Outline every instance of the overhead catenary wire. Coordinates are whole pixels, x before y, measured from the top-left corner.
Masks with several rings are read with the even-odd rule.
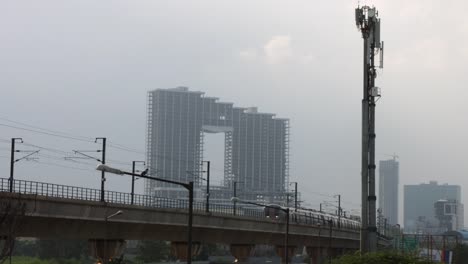
[[[56,130],[43,128],[38,126],[31,125],[23,122],[14,121],[8,118],[0,117],[0,120],[3,120],[17,125],[15,125],[0,123],[0,126],[8,127],[11,128],[45,135],[50,136],[90,143],[96,143],[94,138],[77,135]],[[111,148],[117,149],[128,152],[135,153],[141,155],[146,155],[146,152],[122,145],[113,141],[108,141],[107,146]],[[153,155],[167,161],[188,162],[193,162],[193,160],[175,159],[165,155],[161,155],[153,152]],[[132,163],[127,162],[114,160],[114,164],[128,165]],[[43,149],[53,150],[53,148],[45,147],[40,147],[34,144],[28,144],[33,147],[37,147]],[[225,172],[223,169],[218,169],[214,168],[213,171]],[[61,151],[65,155],[70,155],[72,152]],[[6,143],[10,143],[10,140],[0,139],[1,141]]]
[[[319,192],[311,191],[306,188],[301,187],[301,189],[305,189],[305,192],[308,194],[312,194],[318,196],[329,198],[334,198],[333,195],[320,193]]]
[[[74,167],[70,166],[63,165],[55,163],[39,161],[35,161],[34,163],[42,164],[52,166],[64,168],[78,170],[84,171],[95,172],[95,170],[83,168]]]
[[[27,128],[9,125],[0,123],[0,126],[2,126],[17,129],[31,132],[36,133],[62,138],[75,140],[84,142],[93,143],[95,142],[93,141],[87,140],[74,137],[70,136],[56,134],[48,132],[31,129]]]
[[[62,135],[46,132],[15,126],[0,123],[0,126],[3,126],[16,129],[23,130],[35,133],[43,134],[45,135],[63,138],[67,139],[76,140],[83,142],[92,143],[96,143],[92,140],[82,139],[81,138],[73,137],[65,135]],[[123,145],[112,143],[113,144],[108,144],[109,147],[129,152],[136,153],[141,155],[145,155],[145,152],[126,147],[123,147]],[[160,157],[166,160],[185,162],[190,162],[190,160],[182,160],[174,159],[164,155],[161,155],[155,154],[155,156]],[[6,140],[1,140],[5,142],[11,142]],[[44,149],[50,149],[52,148],[48,148],[42,147]],[[126,162],[118,161],[117,162],[125,163]],[[30,144],[31,146],[35,146],[34,144]],[[67,152],[68,154],[71,152]],[[54,130],[49,130],[52,131]]]
[[[44,147],[34,144],[26,143],[26,141],[23,145],[32,147],[37,148],[48,151],[59,154],[67,155],[71,155],[74,154],[70,151],[66,151],[53,148],[48,147]]]
[[[91,163],[84,162],[80,161],[66,159],[63,157],[61,157],[39,153],[38,156],[41,157],[48,159],[56,160],[58,161],[69,162],[71,163],[84,165],[91,166],[95,166],[95,164]]]
[[[72,135],[74,134],[59,131],[55,130],[48,129],[36,126],[21,122],[11,120],[11,119],[0,117],[0,120],[2,120],[27,127],[41,130],[55,134],[60,134],[76,138],[81,138],[82,140],[93,141],[94,141],[94,139],[90,137],[86,137],[77,135]]]
[[[1,125],[6,126],[12,128],[24,130],[32,132],[45,134],[47,135],[59,137],[93,143],[95,143],[95,139],[91,137],[87,137],[73,134],[56,130],[48,129],[32,125],[22,122],[15,121],[0,116],[0,120],[2,120],[16,124],[28,127],[26,128],[15,126],[4,124],[0,124]],[[130,152],[141,154],[145,155],[145,152],[111,141],[112,142],[108,142],[108,146],[114,148]]]
[[[138,154],[143,155],[147,154],[143,151],[141,151],[134,149],[126,147],[125,147],[122,145],[114,143],[110,142],[112,143],[108,143],[108,146],[111,148],[113,148],[121,150]]]
[[[14,122],[19,124],[23,124],[29,127],[33,127],[37,129],[33,129],[0,123],[0,126],[8,127],[10,128],[22,130],[30,132],[56,137],[73,140],[90,143],[96,143],[93,139],[85,137],[77,136],[70,136],[71,134],[64,133],[54,130],[45,129],[19,122]],[[143,155],[147,154],[143,151],[141,151],[128,147],[122,145],[111,141],[111,143],[107,145],[111,148],[119,149],[120,150],[134,153]],[[164,155],[155,154],[156,156],[161,157],[166,160],[186,162],[191,160],[181,160],[173,159]],[[5,142],[11,142],[6,140],[1,140]],[[44,131],[36,130],[39,129]],[[4,120],[6,119],[0,118]]]

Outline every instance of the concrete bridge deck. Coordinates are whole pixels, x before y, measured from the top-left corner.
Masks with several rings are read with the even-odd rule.
[[[15,235],[21,237],[104,239],[119,239],[142,240],[149,239],[175,241],[186,241],[188,215],[187,211],[188,201],[137,195],[130,199],[130,194],[105,191],[106,202],[100,202],[100,190],[38,182],[15,180],[13,192],[8,192],[8,179],[0,178],[0,205],[24,206],[24,215],[19,218],[21,223]],[[235,214],[232,205],[211,204],[209,213],[205,212],[205,203],[194,203],[193,232],[193,241],[233,244],[260,244],[283,245],[286,226],[284,219],[272,219],[266,218],[262,209],[238,206]],[[311,215],[303,215],[299,218],[292,215],[290,219],[289,238],[289,245],[302,245],[312,247],[324,247],[331,243],[331,247],[345,249],[359,249],[359,226],[350,225],[332,226],[331,230],[324,219]],[[120,210],[123,214],[108,219],[106,217]],[[7,231],[1,228],[0,235],[7,235]]]
[[[0,204],[10,203],[18,206],[23,205],[25,209],[24,216],[20,218],[21,224],[16,233],[17,236],[51,238],[75,238],[88,239],[92,238],[142,240],[149,239],[175,241],[186,241],[188,215],[186,209],[153,208],[131,205],[122,205],[110,203],[51,197],[32,194],[24,194],[0,192]],[[267,219],[261,220],[246,216],[235,216],[195,211],[193,221],[193,241],[212,242],[231,244],[265,244],[280,245],[284,243],[285,223]],[[317,225],[294,223],[293,220],[290,224],[289,239],[291,245],[324,246],[329,242],[329,228]],[[359,248],[359,231],[332,228],[332,247],[355,249]],[[106,217],[120,210],[124,213],[107,220]]]

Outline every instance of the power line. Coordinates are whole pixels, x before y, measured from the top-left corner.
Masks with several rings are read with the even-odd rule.
[[[107,158],[106,163],[116,164],[123,165],[131,166],[133,164],[130,162],[121,161],[117,160],[108,159]]]
[[[87,140],[78,138],[76,137],[61,135],[56,134],[47,132],[30,129],[22,127],[14,126],[0,123],[0,126],[2,126],[17,129],[32,132],[46,135],[58,137],[62,138],[75,140],[84,142],[93,143],[95,142],[93,141]]]
[[[79,161],[65,159],[64,157],[60,157],[49,155],[44,154],[40,153],[39,156],[48,159],[55,160],[64,162],[68,162],[72,163],[85,165],[90,166],[95,166],[95,164],[88,163]]]
[[[75,167],[68,166],[54,163],[49,162],[37,161],[35,162],[37,163],[52,166],[54,166],[64,168],[78,170],[84,171],[95,172],[95,170],[88,169]]]
[[[76,140],[78,141],[90,143],[95,143],[94,141],[85,139],[78,138],[78,137],[62,135],[46,132],[15,126],[0,123],[0,126],[2,126],[16,129],[23,130],[31,132],[36,133],[52,136],[68,139]],[[113,148],[118,149],[129,152],[145,155],[145,152],[136,150],[131,148],[125,147],[124,146],[119,144],[114,143],[112,144],[108,144],[108,146]],[[191,162],[191,160],[183,160],[173,159],[164,155],[154,154],[155,156],[160,157],[165,160],[177,161],[184,162]],[[47,149],[51,150],[51,148],[49,148],[39,147],[43,149]],[[38,146],[31,144],[29,145],[32,146],[38,147]],[[129,163],[124,164],[128,166]],[[52,130],[45,130],[48,131],[54,131]],[[6,142],[10,142],[5,140],[4,140]],[[20,122],[15,122],[18,123]]]
[[[333,195],[325,194],[317,192],[311,191],[306,189],[307,194],[311,193],[312,194],[317,195],[315,196],[320,196],[330,198],[334,198]],[[303,189],[303,187],[300,188]]]
[[[28,127],[33,129],[30,129],[22,128],[14,126],[2,124],[5,126],[8,126],[12,128],[20,129],[29,131],[34,132],[46,134],[48,135],[61,137],[71,139],[88,142],[93,142],[94,144],[94,139],[90,137],[87,137],[59,131],[57,130],[46,129],[41,127],[35,126],[21,122],[11,120],[6,118],[0,117],[1,120]],[[145,152],[125,146],[124,145],[113,142],[112,141],[110,145],[108,142],[108,146],[118,149],[136,153],[145,155]],[[37,129],[41,130],[43,131],[32,130]]]
[[[33,144],[27,143],[23,143],[24,145],[32,147],[37,148],[48,151],[55,153],[65,155],[69,155],[73,153],[69,151],[68,152],[63,150],[56,149],[48,147],[44,147]]]
[[[25,123],[14,121],[4,118],[0,117],[0,119],[17,124],[25,126],[30,127],[30,128],[21,127],[7,124],[0,123],[0,126],[2,126],[41,134],[56,137],[90,143],[95,143],[93,139],[86,137],[74,135],[67,133],[61,132],[56,130],[52,130],[30,125]],[[108,144],[109,147],[121,150],[138,154],[143,155],[147,154],[143,151],[138,150],[128,147],[124,146],[124,145],[112,142],[111,144]],[[153,155],[161,158],[165,160],[180,162],[193,162],[193,160],[184,160],[174,159],[165,155],[162,155],[154,153]],[[31,143],[30,146],[39,147],[39,148],[52,150],[52,148],[46,148],[37,146]],[[4,140],[0,140],[7,143],[11,142],[8,140]],[[223,172],[223,169],[218,171]],[[36,129],[30,129],[34,127]],[[44,131],[38,131],[42,129]],[[69,154],[71,152],[65,152]],[[124,164],[128,165],[129,163]]]
[[[135,149],[124,146],[120,144],[115,143],[111,142],[113,143],[108,143],[108,146],[117,149],[124,150],[124,151],[136,153],[141,155],[145,155],[146,153],[143,151],[142,151]]]
[[[69,133],[57,131],[55,130],[46,129],[41,127],[35,126],[21,122],[15,121],[2,117],[0,117],[1,120],[5,120],[5,121],[21,125],[28,127],[37,129],[49,132],[54,134],[58,134],[67,135],[72,137],[81,138],[84,140],[92,141],[93,139],[93,138],[75,135]]]

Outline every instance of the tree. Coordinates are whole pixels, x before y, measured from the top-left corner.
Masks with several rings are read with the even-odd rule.
[[[42,259],[62,259],[60,260],[69,259],[78,259],[87,258],[88,254],[87,241],[83,240],[61,240],[41,239],[36,241],[37,247],[37,252],[38,256]]]
[[[12,198],[7,200],[2,200],[0,203],[0,234],[2,238],[0,241],[0,263],[2,263],[12,254],[14,247],[16,234],[21,227],[22,219],[25,214],[25,204],[19,199]]]
[[[195,256],[194,260],[200,261],[206,261],[211,256],[215,256],[230,255],[229,251],[224,245],[220,244],[207,243],[202,245],[202,249],[199,255]]]
[[[137,259],[144,262],[154,262],[168,259],[170,254],[170,246],[168,242],[164,241],[141,241],[138,243],[137,250],[138,254]]]
[[[460,264],[464,264],[468,263],[468,245],[462,244],[460,244],[455,248],[454,253],[453,263]]]
[[[13,253],[14,256],[26,256],[33,257],[37,255],[37,245],[35,240],[23,239],[19,240],[16,240],[15,245],[15,247]]]

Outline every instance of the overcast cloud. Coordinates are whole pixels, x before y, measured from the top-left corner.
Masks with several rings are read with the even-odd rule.
[[[260,111],[273,113],[291,119],[291,181],[299,181],[299,189],[310,206],[317,207],[322,200],[332,200],[319,194],[342,194],[345,210],[360,207],[360,152],[362,77],[362,38],[354,24],[354,12],[357,2],[341,0],[325,1],[207,1],[60,1],[2,1],[0,11],[0,117],[40,127],[93,138],[105,136],[112,142],[145,152],[146,92],[151,89],[186,86],[240,106],[258,106]],[[379,71],[377,82],[383,94],[377,106],[377,159],[388,159],[386,155],[396,153],[400,158],[400,184],[415,184],[432,180],[462,185],[462,192],[467,191],[468,107],[467,100],[468,19],[464,14],[468,7],[466,1],[404,0],[377,0],[365,2],[376,6],[382,19],[382,38],[385,42],[385,68]],[[99,175],[92,166],[41,157],[39,162],[22,161],[16,165],[16,178],[99,188]],[[89,150],[99,148],[96,144],[57,138],[0,126],[0,139],[7,140],[12,137],[22,137],[26,143],[69,151],[73,149]],[[144,155],[109,147],[108,157],[119,162],[144,159]],[[0,141],[0,171],[6,179],[9,172],[9,143]],[[129,180],[110,175],[107,182],[110,189],[127,191]],[[45,162],[86,169],[77,170],[44,164]],[[1,118],[0,124],[15,125]],[[222,165],[213,164],[214,169],[221,170]],[[468,196],[462,194],[464,204]],[[33,147],[18,146],[24,150]]]

